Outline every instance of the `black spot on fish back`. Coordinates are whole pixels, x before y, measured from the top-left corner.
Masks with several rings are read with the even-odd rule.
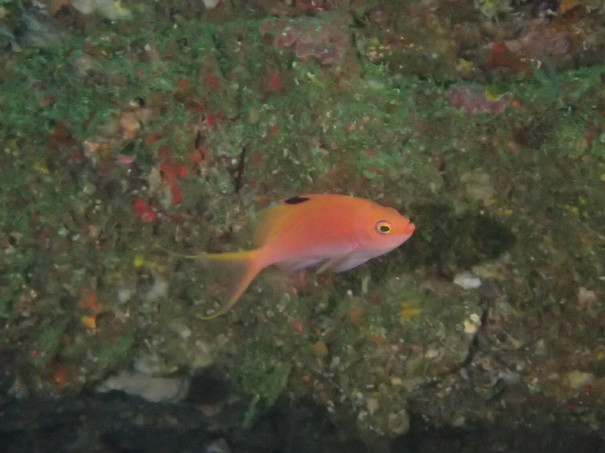
[[[302,203],[311,199],[307,197],[294,196],[286,200],[285,201],[286,204],[290,204],[293,205]]]

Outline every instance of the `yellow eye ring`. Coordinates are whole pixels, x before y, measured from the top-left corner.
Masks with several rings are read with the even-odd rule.
[[[377,222],[375,227],[377,232],[381,234],[388,234],[391,232],[392,228],[390,223],[384,220],[381,220]]]

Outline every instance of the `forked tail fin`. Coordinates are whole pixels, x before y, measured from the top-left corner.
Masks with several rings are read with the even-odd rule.
[[[189,255],[179,255],[187,258],[198,259],[205,263],[209,269],[218,274],[218,278],[225,281],[225,302],[213,313],[207,316],[198,316],[203,320],[210,320],[222,315],[229,311],[235,304],[246,289],[264,266],[260,263],[258,250],[229,253]]]

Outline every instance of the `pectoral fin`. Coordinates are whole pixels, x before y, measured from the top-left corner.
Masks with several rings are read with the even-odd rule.
[[[313,266],[325,260],[321,259],[313,258],[304,260],[286,261],[278,264],[278,267],[286,274],[291,274],[297,271]]]
[[[376,253],[368,253],[352,252],[352,253],[342,256],[335,257],[328,260],[321,265],[317,272],[320,273],[329,270],[335,272],[341,272],[349,270],[358,266],[376,256]]]

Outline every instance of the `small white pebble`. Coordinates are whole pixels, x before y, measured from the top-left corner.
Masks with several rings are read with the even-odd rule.
[[[394,386],[401,386],[403,383],[402,379],[398,377],[392,377],[391,380],[391,384]]]
[[[478,314],[474,313],[472,313],[469,317],[469,319],[464,320],[463,325],[464,323],[464,332],[468,334],[475,334],[477,330],[477,329],[481,324],[481,320]]]
[[[208,9],[212,9],[216,7],[220,2],[220,0],[203,0],[203,2],[204,6]]]
[[[476,289],[482,285],[482,281],[478,276],[473,273],[469,272],[462,272],[464,273],[457,274],[454,278],[453,283],[461,287],[466,290],[472,289]]]
[[[430,359],[428,360],[433,359],[438,357],[440,353],[438,349],[434,348],[430,348],[432,349],[428,349],[425,354],[425,358]]]
[[[370,397],[366,399],[366,408],[370,415],[374,414],[379,408],[379,403],[378,399],[371,397]]]
[[[580,287],[578,290],[577,299],[578,297],[578,302],[583,305],[590,304],[591,304],[597,301],[598,299],[595,292],[584,287]]]
[[[132,293],[130,289],[119,289],[117,295],[118,293],[118,299],[119,303],[124,303],[131,299]]]

